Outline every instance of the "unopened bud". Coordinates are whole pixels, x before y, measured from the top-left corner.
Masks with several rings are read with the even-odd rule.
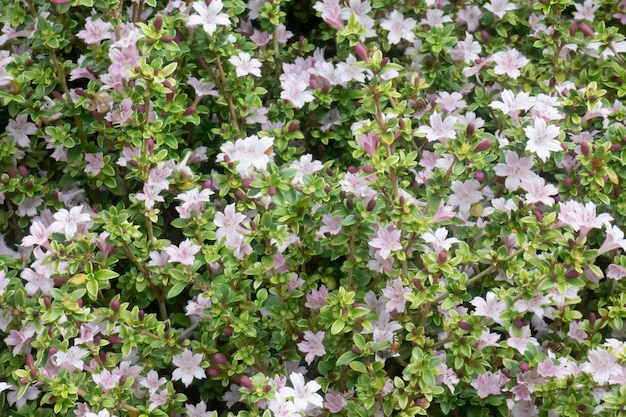
[[[491,140],[487,139],[486,139],[482,141],[476,146],[476,152],[482,152],[487,150],[491,147],[493,143]]]
[[[347,171],[351,174],[355,174],[359,172],[359,169],[357,167],[350,165],[352,166],[348,166]]]
[[[530,365],[526,362],[521,362],[519,365],[520,370],[524,372],[528,372],[530,369]]]
[[[28,354],[26,357],[26,363],[30,369],[35,369],[34,360],[32,354]]]
[[[583,22],[579,24],[579,29],[585,36],[589,37],[593,37],[595,36],[594,31],[585,23]]]
[[[570,26],[569,29],[569,35],[573,37],[576,33],[578,30],[578,25],[577,21],[574,20]]]
[[[473,327],[471,324],[464,321],[459,321],[458,325],[461,329],[466,331],[470,331]]]
[[[358,57],[363,61],[367,63],[369,62],[369,57],[368,52],[364,45],[360,43],[358,43],[355,47],[355,52]]]
[[[572,280],[578,277],[579,275],[579,273],[574,269],[565,273],[565,278],[569,280]]]
[[[43,301],[46,308],[49,309],[51,308],[52,304],[51,298],[47,296],[45,296]]]
[[[254,180],[251,178],[244,178],[242,181],[242,187],[246,188],[250,188],[251,185]]]
[[[490,39],[489,33],[485,30],[481,30],[480,34],[481,36],[481,38],[484,43],[488,43]]]
[[[56,91],[52,91],[52,94],[54,98],[61,100],[63,97],[63,96],[60,92]]]
[[[319,84],[315,78],[311,77],[309,82],[309,86],[311,89],[316,90],[319,88]]]
[[[276,193],[276,187],[273,185],[271,185],[268,189],[268,195],[270,196],[274,196]]]
[[[416,278],[412,281],[414,287],[420,291],[424,291],[424,288],[420,280]]]
[[[58,276],[53,278],[55,288],[59,288],[63,286],[67,281],[66,279],[60,276]]]
[[[196,111],[196,107],[194,106],[190,106],[188,107],[187,107],[183,114],[183,116],[188,116],[194,114]]]
[[[111,301],[110,306],[111,310],[112,310],[114,315],[117,315],[120,309],[120,301],[117,299],[115,299]]]
[[[348,199],[346,202],[346,207],[347,205],[348,210],[353,211],[354,207],[354,203],[352,199]]]
[[[82,308],[83,306],[83,300],[81,296],[80,298],[79,298],[76,300],[79,307]]]
[[[251,390],[255,389],[249,377],[245,375],[244,374],[241,378],[241,386],[245,387]]]
[[[154,142],[153,138],[149,138],[147,139],[146,140],[146,148],[147,150],[150,155],[153,155],[154,149]]]
[[[384,57],[381,61],[380,65],[381,67],[382,68],[387,65],[390,61],[390,58],[388,57]]]
[[[156,32],[158,32],[162,29],[163,23],[163,19],[161,15],[158,15],[155,20],[154,23],[154,27]]]
[[[225,328],[221,331],[227,336],[232,336],[233,332],[233,329],[229,327]]]
[[[202,185],[202,189],[210,189],[212,186],[212,181],[211,179],[207,179],[203,181]]]
[[[590,327],[593,327],[595,323],[596,319],[596,314],[594,312],[590,312],[588,316],[589,323]]]
[[[237,201],[241,201],[245,200],[245,194],[241,189],[238,188],[234,190],[234,195],[237,200]]]
[[[17,174],[17,171],[15,167],[11,166],[7,168],[7,173],[10,179],[11,178],[16,178]]]
[[[145,311],[143,310],[139,310],[138,313],[138,317],[139,321],[140,321],[144,322],[143,321],[145,317]]]
[[[165,43],[169,43],[173,41],[175,39],[171,36],[167,35],[162,37],[161,38],[160,40]]]
[[[563,183],[565,186],[569,188],[570,187],[573,185],[573,180],[571,178],[567,177],[565,179],[564,177]]]
[[[370,173],[374,172],[374,168],[370,165],[369,164],[365,164],[361,169],[363,172]]]
[[[589,144],[588,142],[583,142],[581,145],[581,151],[584,156],[589,157],[590,153]]]
[[[481,182],[484,180],[485,176],[484,172],[482,170],[478,170],[480,171],[475,172],[475,179]]]
[[[621,149],[621,145],[619,144],[614,144],[609,148],[609,152],[614,153]]]
[[[548,87],[551,89],[555,87],[556,83],[556,79],[553,75],[549,80]]]
[[[49,356],[51,356],[55,355],[58,351],[59,350],[55,347],[51,347],[50,349],[49,347]]]
[[[376,206],[376,201],[375,199],[371,199],[368,203],[366,207],[366,210],[370,212],[374,210]]]
[[[538,222],[542,222],[543,220],[543,216],[541,212],[535,209],[534,214]]]
[[[513,323],[516,328],[520,328],[524,327],[524,323],[523,323],[522,319],[518,318],[516,318]]]
[[[112,335],[113,336],[109,336],[108,339],[111,344],[121,344],[122,342],[122,338],[118,336]]]
[[[222,365],[227,363],[227,360],[225,355],[221,353],[217,352],[213,357],[213,362],[214,362],[219,365]]]
[[[293,133],[297,131],[299,128],[300,122],[296,120],[294,120],[289,123],[288,131],[289,133]]]
[[[351,350],[351,352],[357,355],[362,355],[363,351],[361,349],[354,347]]]
[[[438,257],[438,264],[441,265],[446,263],[448,259],[447,253],[445,252],[439,252]]]
[[[220,374],[220,370],[218,369],[213,368],[209,368],[208,370],[207,368],[207,375],[212,378],[215,378],[219,376]]]

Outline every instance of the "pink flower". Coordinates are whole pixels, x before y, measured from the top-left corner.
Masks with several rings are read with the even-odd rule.
[[[216,234],[216,242],[221,243],[223,238],[225,237],[248,233],[240,224],[247,219],[246,215],[236,212],[236,208],[235,204],[230,204],[225,207],[224,213],[217,212],[214,217],[214,223],[217,227]]]
[[[305,104],[314,100],[313,93],[307,89],[309,86],[309,77],[308,73],[303,73],[299,74],[284,74],[280,77],[282,92],[281,90],[280,98],[288,101],[296,108],[301,108]]]
[[[68,369],[70,376],[75,368],[82,372],[84,365],[84,361],[81,359],[89,354],[89,351],[80,348],[76,346],[72,346],[66,351],[68,352],[60,351],[56,352],[53,356],[55,364],[59,367]]]
[[[48,244],[48,239],[50,232],[46,226],[42,222],[38,220],[34,220],[29,229],[30,235],[28,235],[23,238],[21,246],[26,247],[30,247],[35,245],[44,246]]]
[[[31,122],[28,122],[28,115],[24,114],[20,114],[14,119],[9,120],[5,130],[10,136],[12,136],[18,146],[28,148],[26,147],[30,147],[30,140],[29,136],[37,133],[37,128],[35,124]]]
[[[619,281],[620,280],[626,276],[626,268],[620,265],[614,264],[610,264],[608,267],[606,276],[609,278]]]
[[[346,398],[342,394],[335,392],[327,392],[325,396],[325,400],[324,407],[333,414],[337,414],[341,412],[347,404]]]
[[[384,296],[389,299],[385,306],[385,310],[390,313],[395,310],[399,313],[403,313],[405,311],[406,301],[404,294],[407,294],[411,292],[409,288],[402,285],[402,278],[396,278],[393,282],[388,284],[382,291]]]
[[[261,76],[261,68],[262,64],[259,60],[252,58],[250,54],[246,52],[240,52],[237,56],[233,56],[229,58],[229,62],[235,67],[237,77],[242,77],[250,74],[259,77]]]
[[[35,333],[35,330],[32,324],[27,325],[29,326],[23,328],[19,330],[11,330],[8,335],[4,340],[9,347],[13,346],[12,353],[13,355],[28,354],[31,352],[31,340]]]
[[[428,142],[438,141],[445,141],[445,139],[454,139],[456,136],[456,130],[453,128],[457,120],[456,116],[449,116],[442,120],[441,116],[436,110],[429,118],[430,125],[423,125],[418,128],[417,133],[421,135],[425,135]]]
[[[624,232],[617,226],[612,226],[605,224],[607,235],[601,247],[598,249],[600,254],[602,254],[612,250],[621,248],[622,250],[626,250],[626,239],[624,239]]]
[[[128,123],[133,113],[132,104],[132,100],[129,98],[125,98],[120,104],[116,103],[112,105],[110,110],[105,117],[106,120],[110,122],[115,126],[119,127],[126,123]]]
[[[448,200],[448,204],[455,207],[459,207],[460,212],[465,214],[468,213],[472,205],[482,200],[483,196],[480,190],[480,183],[474,179],[470,179],[463,182],[454,179],[451,185],[451,189],[453,193]]]
[[[223,26],[230,26],[231,24],[228,14],[222,13],[223,5],[222,0],[212,0],[210,4],[208,5],[203,1],[194,2],[192,5],[197,14],[190,15],[187,20],[187,25],[192,27],[195,26],[202,25],[203,30],[209,35],[213,35],[216,30],[218,25]]]
[[[187,348],[185,348],[182,354],[174,356],[172,360],[173,364],[177,367],[172,374],[172,381],[180,380],[186,386],[190,385],[194,378],[200,379],[207,378],[204,370],[200,365],[203,359],[201,354],[193,354],[193,352]]]
[[[21,273],[20,277],[26,281],[27,283],[24,288],[28,295],[32,296],[36,294],[40,291],[44,295],[50,295],[50,289],[54,288],[54,283],[51,277],[35,271],[30,268],[25,268]]]
[[[309,331],[304,331],[304,341],[297,344],[299,351],[306,353],[305,360],[309,366],[312,363],[315,357],[325,355],[326,351],[323,344],[324,334],[323,330],[316,333]]]
[[[489,291],[486,295],[486,300],[479,296],[475,297],[470,303],[476,308],[474,314],[480,316],[490,318],[500,325],[504,325],[505,320],[501,316],[506,309],[506,305],[504,301],[498,300],[493,292]]]
[[[527,193],[525,197],[525,202],[528,204],[542,203],[548,206],[554,205],[554,198],[550,196],[558,194],[558,189],[551,184],[546,184],[544,179],[540,176],[536,176],[532,179],[521,183],[521,188],[524,189]]]
[[[207,407],[206,402],[202,401],[194,406],[189,404],[185,405],[187,412],[187,417],[211,417],[215,415],[214,411],[207,411]]]
[[[341,9],[338,0],[322,0],[324,1],[319,1],[314,4],[313,7],[316,11],[320,12],[323,20],[330,25],[334,27],[339,29],[343,28],[343,24],[341,18]]]
[[[501,386],[503,385],[501,382],[503,375],[496,373],[489,373],[480,375],[471,382],[471,386],[477,390],[477,394],[479,398],[486,398],[490,395],[499,395],[501,392]]]
[[[380,254],[383,259],[388,259],[392,251],[403,249],[401,243],[400,245],[401,232],[394,227],[392,223],[384,227],[378,226],[376,232],[372,235],[370,240],[368,243],[370,247],[378,249]]]
[[[79,227],[85,226],[92,222],[90,214],[81,212],[84,208],[82,205],[73,207],[70,210],[62,209],[53,215],[55,220],[49,227],[50,232],[60,232],[64,233],[66,240],[72,239],[77,232]]]
[[[516,6],[507,0],[490,0],[490,2],[484,5],[484,8],[488,10],[501,19],[503,18],[507,11],[511,11],[516,9]]]
[[[105,165],[103,153],[99,152],[95,154],[89,153],[85,154],[85,159],[87,164],[84,170],[85,172],[90,173],[95,176],[97,176]]]
[[[178,262],[184,265],[189,266],[193,264],[195,255],[200,252],[201,246],[193,244],[189,239],[185,239],[187,240],[182,241],[178,247],[173,245],[165,249],[166,252],[169,257],[168,262]]]
[[[533,161],[531,157],[524,157],[520,158],[514,151],[505,151],[505,163],[498,163],[494,169],[494,173],[498,176],[506,177],[505,182],[505,187],[510,191],[516,191],[522,182],[532,180],[536,175],[531,169],[533,166]]]
[[[477,6],[466,5],[464,9],[458,10],[456,23],[466,23],[468,32],[474,32],[478,27],[480,23],[480,20],[483,16],[481,9]]]
[[[81,30],[75,35],[80,39],[86,44],[99,44],[102,40],[111,39],[113,35],[113,26],[111,23],[103,21],[101,18],[99,18],[93,22],[91,17],[87,17],[85,25],[85,29]]]
[[[108,369],[103,369],[101,373],[97,374],[91,374],[94,381],[105,393],[116,387],[120,380],[121,376],[116,374],[111,373]]]
[[[589,231],[594,228],[601,228],[605,226],[610,226],[610,223],[613,219],[611,215],[607,213],[603,213],[599,215],[596,214],[596,206],[593,202],[589,202],[584,205],[575,201],[571,200],[566,202],[559,202],[560,210],[558,217],[560,223],[569,226],[575,231],[580,231],[580,236],[586,236]]]
[[[205,96],[218,96],[219,93],[215,89],[215,83],[211,82],[207,82],[203,79],[198,79],[194,77],[189,77],[187,80],[187,84],[193,87],[197,98]]]
[[[322,163],[319,161],[311,159],[314,157],[310,154],[306,154],[301,156],[299,161],[293,161],[290,167],[297,170],[296,176],[293,178],[292,183],[295,184],[303,184],[303,177],[306,175],[310,175],[316,172],[321,170],[323,167]]]
[[[330,214],[324,214],[321,219],[323,223],[318,232],[322,237],[325,233],[329,233],[331,235],[336,235],[342,232],[342,225],[343,217],[338,216],[334,216]]]
[[[449,250],[452,244],[460,242],[457,238],[447,238],[448,232],[447,228],[438,228],[434,233],[430,231],[422,235],[422,239],[428,243],[432,245],[434,252],[439,253],[445,250]]]
[[[325,285],[321,285],[319,290],[312,289],[310,294],[307,294],[306,299],[305,307],[316,311],[327,304],[326,302],[326,298],[328,295],[328,290]]]
[[[292,398],[293,403],[298,411],[302,411],[306,409],[310,406],[322,408],[323,404],[323,398],[316,392],[323,387],[315,381],[310,381],[305,384],[305,380],[302,374],[298,373],[292,373],[289,378],[293,387],[284,387],[279,391],[279,395],[284,398]]]
[[[390,14],[388,18],[381,20],[380,26],[384,29],[388,31],[388,42],[392,45],[400,43],[401,39],[403,39],[410,43],[415,42],[415,35],[412,31],[416,27],[417,23],[413,18],[406,18],[398,11],[394,10]]]
[[[525,325],[521,329],[512,327],[509,330],[509,337],[507,340],[507,345],[519,351],[519,353],[523,354],[526,352],[528,343],[532,343],[533,345],[538,346],[538,342],[535,338],[531,336],[530,325]]]
[[[519,69],[526,65],[529,61],[515,49],[510,49],[505,52],[500,51],[493,55],[493,60],[495,61],[496,65],[494,69],[495,74],[502,75],[506,74],[509,78],[516,79],[521,75]]]
[[[609,352],[601,348],[597,347],[588,352],[588,361],[583,364],[581,368],[582,371],[591,374],[594,381],[600,385],[606,384],[611,376],[619,376],[622,372],[621,366],[617,363],[617,359],[613,352]]]

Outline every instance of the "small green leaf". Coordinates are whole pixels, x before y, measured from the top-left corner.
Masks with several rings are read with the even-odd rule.
[[[357,372],[364,374],[368,374],[367,368],[365,364],[359,361],[353,361],[349,363],[350,368]]]

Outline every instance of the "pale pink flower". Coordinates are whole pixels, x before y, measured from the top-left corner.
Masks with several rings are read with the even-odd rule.
[[[489,0],[491,1],[483,6],[487,10],[491,12],[499,18],[502,19],[506,13],[506,12],[514,10],[518,7],[511,3],[507,0]]]
[[[491,395],[496,395],[500,394],[502,390],[502,386],[501,382],[502,376],[498,373],[492,373],[488,372],[484,374],[481,374],[469,384],[477,390],[477,394],[479,398],[486,398]]]
[[[32,324],[30,324],[18,330],[11,330],[8,335],[4,340],[8,347],[13,347],[12,352],[13,355],[28,354],[31,352],[31,340],[35,334],[35,330]]]
[[[594,0],[585,0],[584,4],[575,3],[574,6],[576,10],[573,15],[574,20],[581,21],[587,20],[589,22],[593,22],[595,13],[601,6]]]
[[[386,259],[390,257],[392,251],[403,249],[401,243],[400,245],[401,232],[395,228],[393,224],[388,224],[386,227],[378,226],[374,234],[371,235],[368,243],[370,247],[378,249],[380,254],[383,259]]]
[[[327,304],[326,299],[328,295],[329,291],[325,285],[321,285],[319,290],[312,289],[309,295],[307,293],[305,307],[316,311]]]
[[[434,252],[438,253],[449,250],[454,243],[459,243],[460,241],[454,237],[450,238],[447,238],[448,233],[448,229],[444,228],[438,228],[434,233],[431,231],[427,232],[422,235],[422,239],[428,243],[430,243],[432,247]]]
[[[30,247],[35,245],[44,246],[48,244],[48,238],[50,233],[49,229],[45,226],[43,222],[39,220],[34,220],[29,229],[30,234],[23,238],[21,246],[26,247]]]
[[[480,19],[483,17],[483,13],[479,7],[475,5],[466,5],[465,7],[457,12],[457,16],[456,23],[466,23],[468,32],[474,32],[478,27],[480,23]]]
[[[217,227],[216,234],[216,242],[221,243],[223,238],[234,235],[249,233],[248,231],[241,226],[241,223],[247,220],[246,216],[240,213],[236,212],[236,208],[235,204],[229,204],[224,209],[224,213],[217,212],[214,217],[214,223]]]
[[[153,411],[157,408],[163,405],[167,404],[168,400],[169,394],[167,389],[162,389],[162,390],[150,392],[149,401],[150,399],[150,404],[147,411]]]
[[[429,143],[437,140],[442,141],[446,139],[454,139],[456,136],[456,132],[454,126],[458,118],[454,116],[447,116],[444,120],[436,110],[429,118],[430,125],[421,125],[416,132],[422,136],[425,135]]]
[[[517,328],[511,327],[509,330],[509,337],[506,341],[509,347],[515,348],[519,353],[524,354],[528,348],[527,347],[528,343],[538,346],[536,338],[532,337],[531,334],[530,326],[526,325],[521,328]]]
[[[452,22],[452,20],[449,16],[445,15],[443,10],[439,9],[428,9],[426,12],[426,17],[421,20],[420,23],[421,25],[431,27],[443,27],[444,23]]]
[[[454,179],[451,185],[451,189],[453,193],[448,200],[448,204],[455,207],[459,207],[460,212],[464,214],[469,212],[472,205],[482,200],[483,196],[482,192],[480,190],[480,182],[474,179],[470,179],[463,182]]]
[[[357,139],[357,144],[370,156],[375,154],[378,143],[379,136],[371,132],[366,134],[360,134],[359,139]]]
[[[607,273],[606,274],[607,278],[613,279],[617,281],[618,281],[625,277],[626,275],[626,268],[620,265],[614,264],[610,264],[607,269]]]
[[[596,214],[596,205],[592,202],[588,202],[584,205],[573,200],[565,202],[559,202],[560,210],[558,217],[560,224],[568,225],[575,231],[580,231],[580,236],[586,236],[591,229],[596,228],[601,228],[606,226],[610,226],[610,222],[614,219],[609,213],[603,213],[599,215]]]
[[[167,379],[163,377],[160,378],[158,372],[154,370],[150,370],[144,379],[140,380],[140,385],[144,387],[150,391],[155,391],[159,389],[167,383]]]
[[[569,329],[567,335],[570,339],[578,343],[584,343],[588,336],[586,331],[583,328],[583,324],[580,322],[574,320],[569,323]]]
[[[524,92],[519,92],[514,95],[512,91],[505,88],[500,94],[502,101],[492,101],[489,105],[489,107],[494,108],[511,117],[515,123],[515,125],[518,125],[518,116],[520,111],[528,111],[533,105],[533,101],[528,93]]]
[[[479,351],[484,349],[487,347],[500,347],[498,342],[501,336],[497,333],[492,333],[488,330],[483,330],[479,339],[476,345],[476,350]]]
[[[588,361],[583,364],[581,368],[582,371],[590,374],[595,382],[600,385],[604,385],[608,382],[610,377],[621,375],[622,371],[621,367],[617,362],[617,358],[613,352],[609,352],[601,348],[597,347],[588,352]]]
[[[168,262],[172,263],[174,262],[178,262],[184,265],[189,266],[193,264],[195,255],[200,252],[201,246],[192,243],[189,239],[183,240],[178,247],[173,245],[165,249],[165,251],[169,257]]]
[[[310,406],[319,407],[323,407],[323,399],[317,392],[322,388],[320,384],[313,380],[306,383],[304,377],[301,373],[292,373],[289,378],[292,384],[292,387],[283,387],[278,393],[284,398],[291,398],[298,411],[303,411]]]
[[[297,170],[296,174],[292,181],[292,184],[303,184],[303,177],[306,175],[310,175],[316,172],[321,170],[323,167],[322,163],[319,161],[311,159],[314,157],[310,154],[306,154],[301,156],[299,161],[293,161],[290,167]]]
[[[112,39],[113,35],[113,26],[110,22],[106,22],[99,18],[97,20],[93,21],[91,16],[86,18],[85,28],[77,33],[76,36],[86,44],[99,44],[102,40]]]
[[[228,14],[222,13],[223,5],[222,0],[212,0],[210,4],[208,5],[203,1],[194,2],[192,6],[197,14],[190,15],[187,19],[187,26],[195,26],[202,25],[203,30],[209,35],[212,35],[217,30],[217,26],[230,26],[231,24]]]
[[[196,98],[199,98],[205,96],[218,96],[219,94],[215,88],[215,83],[211,82],[207,82],[203,79],[198,79],[194,77],[189,77],[187,80],[187,84],[193,87],[195,92]]]
[[[216,415],[214,411],[207,411],[207,407],[206,402],[202,401],[194,406],[189,404],[185,405],[187,412],[187,417],[212,417]]]
[[[229,161],[237,163],[236,170],[243,178],[252,178],[258,172],[263,172],[266,168],[268,163],[272,161],[274,156],[273,149],[274,138],[269,136],[259,137],[256,135],[252,135],[245,138],[236,140],[235,142],[227,142],[222,145],[220,149],[222,152],[218,154],[216,159],[218,162],[225,161],[227,157]]]
[[[95,176],[97,176],[105,165],[103,152],[99,152],[95,154],[89,153],[85,154],[85,160],[87,164],[84,169],[85,172],[90,173]]]
[[[120,375],[113,374],[107,369],[103,369],[100,373],[96,374],[91,374],[94,381],[105,393],[109,391],[117,386],[120,380]]]
[[[273,417],[301,417],[302,414],[293,402],[288,400],[282,396],[278,396],[278,398],[273,400],[268,400],[268,408],[272,413]]]
[[[304,331],[304,341],[297,344],[298,348],[301,352],[306,353],[305,360],[308,365],[312,363],[315,357],[319,356],[320,357],[324,356],[326,352],[325,348],[323,344],[324,335],[325,335],[324,331],[321,331],[314,333],[310,331]]]
[[[120,103],[114,103],[111,107],[110,111],[106,114],[105,119],[110,122],[115,126],[119,127],[126,123],[128,123],[133,113],[132,102],[131,98],[126,98]]]
[[[336,392],[330,391],[326,393],[324,406],[330,413],[337,414],[343,410],[347,404],[347,401],[343,394]]]
[[[14,119],[9,120],[5,130],[15,141],[18,146],[27,148],[30,147],[30,136],[37,133],[37,128],[35,124],[31,122],[28,122],[28,114],[20,114]]]
[[[153,208],[156,202],[164,202],[164,197],[159,195],[163,188],[146,183],[143,188],[142,192],[136,193],[135,198],[139,201],[143,201],[146,208],[149,210]]]
[[[187,348],[185,348],[182,354],[173,357],[172,362],[177,368],[172,372],[172,381],[180,380],[185,386],[189,386],[192,382],[194,378],[200,379],[207,378],[204,370],[200,365],[203,359],[202,354],[195,354]]]
[[[500,325],[504,325],[505,321],[501,316],[506,309],[506,305],[504,301],[498,300],[493,292],[489,291],[486,295],[486,299],[479,296],[475,297],[470,303],[476,308],[474,314],[480,316],[490,318]]]
[[[547,125],[544,119],[536,118],[535,117],[533,126],[528,126],[523,129],[527,137],[526,150],[536,154],[544,163],[549,156],[551,152],[558,152],[562,151],[561,143],[557,140],[560,133],[560,128],[555,125]]]
[[[50,276],[37,272],[30,268],[25,268],[21,273],[20,277],[26,281],[27,283],[24,288],[28,295],[32,296],[36,294],[40,291],[44,295],[50,295],[50,291],[54,286],[54,282]]]
[[[280,77],[282,92],[281,90],[280,98],[288,101],[296,108],[302,108],[305,104],[314,100],[314,94],[308,89],[309,85],[309,73],[302,73],[300,74],[284,74]]]
[[[53,215],[55,220],[49,227],[50,232],[60,232],[64,233],[66,240],[72,239],[78,231],[79,227],[87,225],[91,222],[91,214],[82,212],[84,207],[82,205],[73,207],[69,211],[63,208]]]
[[[392,45],[400,43],[401,39],[403,39],[411,43],[415,41],[415,35],[412,31],[416,27],[417,23],[413,18],[406,18],[398,11],[394,10],[390,14],[388,18],[381,20],[380,26],[384,29],[388,31],[388,42]]]
[[[448,113],[453,113],[466,107],[467,107],[467,103],[463,99],[463,95],[458,92],[451,92],[453,93],[446,92],[442,92],[438,94],[437,103]]]
[[[359,173],[346,172],[344,179],[340,180],[339,183],[341,186],[341,190],[347,193],[352,193],[355,197],[359,197],[366,198],[374,196],[377,193],[368,185],[369,183],[368,179],[361,177]]]
[[[493,59],[496,64],[494,70],[495,74],[502,75],[506,74],[509,78],[516,79],[521,75],[519,69],[525,66],[529,61],[515,49],[510,49],[505,52],[501,51],[494,54]]]
[[[0,269],[0,297],[4,293],[10,282],[10,281],[6,276],[6,275],[5,271],[1,271]]]
[[[542,203],[548,206],[552,206],[554,203],[554,199],[552,196],[558,194],[558,190],[554,185],[545,183],[545,179],[539,176],[534,176],[531,180],[527,180],[521,183],[521,188],[526,191],[525,202],[528,204]]]
[[[513,306],[513,310],[517,312],[524,312],[529,311],[535,314],[540,318],[543,318],[544,314],[544,306],[550,303],[549,297],[540,292],[538,292],[529,299],[521,298],[515,301]]]
[[[320,12],[322,20],[332,26],[339,29],[343,28],[343,25],[341,17],[341,9],[339,4],[339,0],[323,0],[315,3],[313,7],[316,11]]]
[[[612,226],[605,224],[607,235],[602,245],[598,250],[600,254],[602,254],[615,249],[619,249],[626,250],[626,239],[624,239],[624,232],[617,226]]]
[[[402,285],[402,278],[396,278],[393,282],[389,282],[388,284],[382,291],[383,296],[389,299],[385,306],[386,312],[391,312],[395,310],[399,313],[404,313],[407,301],[403,294],[407,294],[411,292],[409,288]]]
[[[237,76],[242,77],[248,75],[253,75],[257,77],[261,77],[261,68],[262,64],[258,59],[252,58],[250,54],[246,52],[240,52],[237,56],[233,56],[229,58],[229,62],[235,67]]]
[[[74,370],[74,369],[82,371],[85,365],[82,359],[89,354],[89,351],[80,348],[76,346],[71,346],[66,352],[62,351],[57,351],[53,356],[54,363],[61,368],[66,368],[71,376]]]
[[[464,62],[468,64],[473,62],[478,59],[479,59],[479,55],[482,50],[480,43],[478,43],[470,33],[466,32],[466,36],[464,40],[458,40],[457,43],[449,52],[452,59],[458,62]]]
[[[514,151],[505,151],[505,163],[498,163],[494,168],[494,173],[498,176],[506,177],[505,182],[505,187],[510,191],[516,191],[522,182],[533,180],[532,179],[537,175],[532,171],[533,163],[533,159],[530,157],[524,157],[520,158]]]
[[[539,414],[538,409],[534,403],[534,400],[523,400],[516,403],[510,407],[511,417],[537,417]]]

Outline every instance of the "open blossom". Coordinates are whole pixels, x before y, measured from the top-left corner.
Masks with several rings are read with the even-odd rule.
[[[396,311],[402,314],[405,310],[406,300],[404,297],[404,294],[410,293],[410,289],[403,286],[401,278],[396,278],[392,283],[388,283],[387,287],[383,288],[382,292],[385,297],[389,299],[385,306],[385,310],[388,312]]]
[[[94,21],[91,17],[87,17],[84,29],[78,32],[76,36],[86,44],[97,44],[104,40],[111,39],[113,36],[113,26],[110,22],[106,22],[99,18]]]
[[[537,175],[532,171],[533,163],[533,159],[530,157],[524,157],[520,158],[514,151],[505,151],[505,163],[498,163],[494,168],[494,173],[498,176],[506,177],[505,182],[505,186],[509,191],[513,191],[517,190],[521,183],[532,180]]]
[[[85,154],[85,160],[87,163],[84,170],[85,172],[90,173],[95,176],[97,176],[105,165],[103,152],[99,152],[95,154],[89,153]]]
[[[454,139],[456,136],[456,132],[454,126],[458,118],[454,116],[447,116],[444,120],[436,110],[429,118],[430,125],[423,125],[418,128],[417,133],[421,135],[425,135],[428,141],[431,142],[439,140],[442,141],[446,139]]]
[[[301,352],[306,353],[305,360],[309,366],[312,363],[315,357],[325,355],[326,351],[324,345],[323,346],[324,333],[325,332],[321,331],[314,333],[310,331],[304,331],[304,341],[297,344],[298,348]]]
[[[260,61],[254,58],[252,58],[250,54],[246,52],[240,52],[237,56],[233,56],[229,58],[229,62],[235,67],[237,76],[242,77],[250,74],[259,77],[261,76],[261,67],[262,65]]]
[[[185,386],[189,386],[192,382],[194,378],[201,379],[206,378],[206,374],[204,370],[200,365],[202,361],[202,353],[195,354],[187,348],[185,348],[182,354],[174,356],[172,360],[173,364],[177,367],[172,374],[172,380],[180,380]]]
[[[449,250],[452,244],[460,242],[457,238],[447,238],[448,232],[447,228],[438,228],[434,233],[430,231],[422,235],[422,239],[427,242],[430,243],[434,251],[438,253],[445,250]]]
[[[403,39],[411,43],[415,41],[415,36],[412,30],[416,27],[417,23],[413,18],[409,18],[405,19],[401,12],[395,10],[390,13],[388,18],[382,20],[380,26],[384,29],[388,31],[388,42],[393,45],[399,43]]]
[[[283,398],[292,398],[293,403],[298,411],[302,411],[306,409],[310,406],[319,407],[323,407],[323,399],[317,392],[323,387],[315,381],[310,381],[306,383],[304,377],[301,373],[292,373],[289,378],[293,386],[291,387],[286,386],[279,390],[279,395]]]
[[[193,264],[195,255],[200,252],[201,247],[198,245],[192,244],[190,240],[186,239],[187,240],[182,241],[178,247],[173,245],[165,249],[165,250],[169,258],[167,262],[178,262],[184,265],[189,266]]]
[[[30,147],[30,140],[29,136],[37,133],[37,128],[35,124],[31,122],[28,122],[28,115],[24,114],[20,114],[14,119],[9,120],[5,130],[9,135],[13,137],[17,146],[24,147]]]
[[[310,154],[306,154],[301,156],[299,161],[293,161],[290,167],[297,170],[296,176],[293,178],[292,183],[295,184],[301,184],[303,176],[312,174],[319,171],[323,168],[323,164],[319,161],[311,159],[314,157]]]
[[[551,152],[557,152],[562,151],[561,144],[557,139],[560,133],[559,127],[554,125],[547,125],[544,119],[535,118],[532,126],[528,126],[523,129],[527,138],[526,150],[536,154],[544,163],[549,156]]]
[[[82,212],[84,206],[74,206],[69,211],[66,209],[62,209],[53,215],[55,220],[49,227],[50,232],[60,232],[64,233],[67,240],[71,239],[77,232],[79,227],[87,225],[91,222],[91,218],[90,214]]]
[[[243,178],[250,178],[254,176],[256,172],[265,170],[268,163],[272,161],[274,156],[273,149],[274,138],[269,136],[259,137],[256,135],[252,135],[245,138],[236,140],[235,142],[227,142],[222,145],[220,149],[222,152],[217,155],[217,162],[228,161],[237,163],[236,170]]]
[[[582,371],[591,374],[594,381],[602,386],[608,382],[610,377],[620,375],[622,372],[622,368],[617,362],[617,358],[613,352],[609,352],[599,347],[598,347],[591,350],[588,355],[588,361],[583,364],[581,368]]]
[[[516,9],[515,4],[511,3],[507,0],[490,0],[490,2],[484,5],[485,9],[491,12],[499,18],[503,18],[507,11],[511,11]]]
[[[497,395],[501,393],[502,385],[509,379],[499,372],[493,373],[489,373],[481,374],[471,382],[472,387],[473,387],[477,390],[477,394],[479,398],[486,398],[490,395]]]
[[[230,26],[231,23],[228,14],[222,13],[223,5],[221,0],[212,0],[208,6],[204,1],[194,2],[192,6],[196,13],[189,16],[187,20],[187,25],[192,26],[196,26],[201,25],[203,29],[208,35],[212,35],[217,30],[217,26]]]
[[[535,176],[530,180],[526,181],[521,184],[521,188],[525,190],[527,193],[525,197],[525,202],[528,204],[542,203],[548,206],[552,206],[554,203],[554,199],[552,196],[557,194],[558,190],[554,185],[545,183],[545,179],[539,176]]]
[[[464,182],[456,180],[452,181],[451,187],[453,194],[449,197],[448,204],[452,206],[459,207],[460,213],[468,213],[472,205],[473,204],[481,201],[483,196],[480,190],[480,183],[474,179],[470,179]]]
[[[476,308],[474,314],[480,316],[490,318],[500,325],[503,325],[505,321],[501,316],[506,309],[506,305],[504,301],[498,300],[493,292],[489,291],[486,295],[486,299],[479,296],[475,297],[470,303]]]
[[[509,78],[516,79],[521,75],[519,69],[529,63],[529,60],[522,55],[515,49],[510,49],[505,52],[501,51],[494,54],[493,59],[496,64],[494,70],[495,74],[502,75],[506,74]]]
[[[402,246],[400,243],[401,232],[394,227],[392,223],[384,227],[379,226],[376,232],[372,236],[372,237],[368,243],[370,247],[378,249],[380,254],[383,259],[388,259],[392,251],[401,250]]]
[[[530,326],[526,325],[519,329],[514,329],[512,326],[509,330],[509,337],[506,341],[509,346],[518,350],[522,355],[526,352],[528,343],[538,346],[537,339],[531,336]]]

